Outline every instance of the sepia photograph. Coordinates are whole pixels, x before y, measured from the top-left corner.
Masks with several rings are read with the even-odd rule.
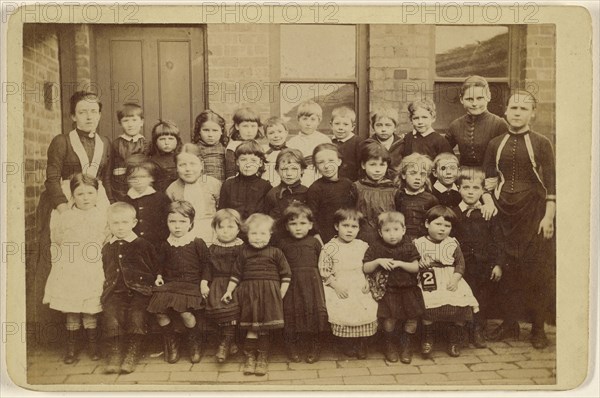
[[[18,93],[22,113],[8,113],[21,127],[6,133],[20,136],[21,147],[7,146],[22,159],[17,172],[8,163],[4,171],[22,191],[18,215],[8,206],[7,230],[21,224],[24,244],[5,245],[4,255],[18,257],[23,295],[9,297],[24,321],[3,326],[3,343],[20,342],[23,354],[18,371],[27,388],[40,391],[209,390],[400,390],[414,387],[444,389],[555,389],[561,376],[556,353],[574,324],[557,315],[559,291],[569,301],[574,285],[588,300],[589,197],[582,201],[582,230],[569,230],[556,213],[578,206],[561,183],[560,171],[574,166],[558,159],[567,132],[558,126],[557,41],[563,33],[535,2],[506,7],[469,7],[437,5],[440,17],[433,23],[419,6],[355,7],[350,14],[338,3],[262,5],[247,3],[147,7],[133,3],[36,6],[8,9],[18,21],[18,84],[6,83],[4,95]],[[556,276],[575,264],[558,261],[557,238],[585,241],[577,271],[586,282],[578,286]],[[587,328],[569,358],[581,352],[578,369],[587,369]],[[590,144],[586,144],[578,166],[589,176]],[[562,7],[585,21],[587,12]],[[587,321],[587,300],[577,311]],[[579,130],[591,141],[591,126]],[[386,8],[395,18],[386,20]]]

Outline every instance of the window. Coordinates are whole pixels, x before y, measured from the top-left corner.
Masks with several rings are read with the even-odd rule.
[[[435,78],[434,87],[437,112],[437,118],[433,128],[442,133],[446,133],[449,123],[465,113],[464,109],[459,99],[461,85],[465,78],[471,75],[479,75],[485,77],[489,84],[492,98],[488,106],[489,111],[499,116],[503,115],[506,101],[510,91],[511,74],[515,72],[514,64],[518,51],[515,39],[516,35],[516,29],[506,26],[435,26]]]
[[[271,67],[279,83],[278,112],[286,121],[291,134],[297,134],[299,130],[296,117],[298,105],[302,102],[311,99],[320,104],[323,109],[323,118],[319,127],[320,132],[331,135],[330,121],[332,109],[345,105],[355,110],[357,118],[355,133],[363,131],[368,134],[368,105],[366,81],[366,53],[366,36],[365,27],[353,25],[280,25],[278,35],[279,63]]]

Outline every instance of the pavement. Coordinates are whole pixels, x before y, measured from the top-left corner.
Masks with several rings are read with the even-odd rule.
[[[270,356],[268,376],[245,376],[241,371],[243,359],[241,353],[231,358],[224,364],[216,363],[214,356],[217,344],[207,347],[200,363],[192,365],[184,352],[178,364],[169,364],[164,361],[158,344],[151,346],[140,360],[135,372],[127,375],[104,375],[104,360],[92,362],[84,351],[80,353],[78,361],[68,366],[62,362],[63,348],[58,346],[39,348],[28,355],[28,383],[43,389],[43,385],[61,384],[84,385],[107,384],[124,385],[217,385],[221,386],[242,384],[267,385],[304,385],[326,385],[330,387],[349,385],[371,385],[375,386],[396,385],[504,385],[508,384],[529,385],[556,385],[556,336],[554,327],[546,327],[550,346],[542,350],[535,350],[529,342],[530,325],[522,324],[520,340],[506,340],[502,342],[488,342],[488,348],[480,349],[463,346],[460,357],[454,358],[446,355],[444,342],[437,343],[431,359],[423,359],[416,352],[410,365],[387,362],[377,347],[371,346],[367,360],[349,359],[339,352],[333,343],[322,348],[321,360],[313,364],[289,362],[280,346],[274,348]]]

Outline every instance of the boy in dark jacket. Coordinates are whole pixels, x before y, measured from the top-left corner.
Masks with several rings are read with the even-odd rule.
[[[153,245],[133,232],[133,229],[137,223],[135,207],[121,201],[110,205],[108,212],[108,223],[112,237],[104,246],[102,250],[102,256],[105,278],[105,282],[101,300],[104,310],[103,317],[104,336],[110,340],[110,346],[108,362],[106,373],[130,373],[135,370],[143,338],[147,331],[146,318],[147,314],[146,310],[152,293],[152,288],[158,272],[159,266],[156,252]],[[126,350],[121,349],[122,336],[126,337]],[[121,357],[125,351],[125,358]]]

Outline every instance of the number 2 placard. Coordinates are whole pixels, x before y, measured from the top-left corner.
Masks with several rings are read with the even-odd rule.
[[[437,290],[437,283],[434,271],[432,270],[426,270],[421,272],[420,271],[419,277],[423,291],[433,291]]]

